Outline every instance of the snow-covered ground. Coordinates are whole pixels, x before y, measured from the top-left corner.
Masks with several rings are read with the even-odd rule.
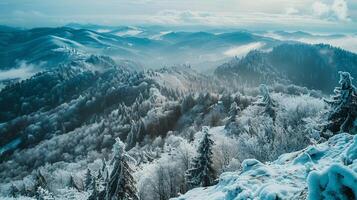
[[[295,152],[282,155],[274,162],[264,164],[254,159],[248,159],[242,162],[241,171],[224,173],[220,176],[218,185],[205,188],[196,188],[173,200],[234,200],[240,200],[255,199],[264,200],[287,199],[308,199],[312,200],[321,199],[344,199],[348,200],[357,198],[357,136],[353,136],[346,133],[341,133],[331,138],[326,142],[318,145],[310,146],[300,151]]]

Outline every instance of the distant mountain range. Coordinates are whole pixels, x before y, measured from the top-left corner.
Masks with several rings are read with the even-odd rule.
[[[90,54],[94,54],[110,56],[115,60],[125,59],[140,63],[148,68],[158,68],[169,65],[173,65],[187,63],[197,67],[212,67],[221,62],[226,61],[231,56],[224,53],[227,51],[245,45],[259,42],[262,49],[268,49],[280,43],[279,41],[247,32],[236,32],[219,34],[206,32],[180,32],[164,31],[160,29],[145,29],[138,27],[111,27],[90,25],[82,26],[71,24],[67,27],[25,29],[18,29],[6,27],[0,28],[0,69],[4,70],[19,67],[21,63],[32,64],[46,68],[56,67],[60,63],[64,63],[84,56]],[[246,53],[252,49],[247,49],[242,53]]]
[[[277,81],[284,81],[329,92],[338,79],[336,71],[340,70],[349,71],[355,76],[356,54],[341,49],[326,45],[310,45],[299,42],[303,39],[313,40],[318,38],[333,39],[346,37],[341,34],[317,35],[299,31],[295,32],[278,31],[268,32],[252,32],[241,30],[230,30],[226,32],[221,29],[201,31],[178,31],[173,28],[154,26],[150,27],[132,26],[107,26],[88,24],[78,24],[72,23],[63,27],[24,29],[4,26],[0,26],[0,88],[15,82],[28,78],[37,73],[51,69],[55,69],[62,65],[66,65],[76,61],[82,62],[94,55],[109,57],[116,64],[134,70],[141,70],[145,68],[156,68],[185,64],[190,65],[194,68],[204,72],[212,72],[216,69],[215,74],[219,77],[224,77],[236,78],[245,83],[256,83]]]

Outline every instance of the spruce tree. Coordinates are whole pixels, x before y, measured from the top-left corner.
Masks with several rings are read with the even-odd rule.
[[[276,107],[275,103],[271,97],[268,89],[266,85],[262,84],[261,86],[260,84],[260,88],[261,98],[254,104],[256,105],[264,107],[264,112],[268,115],[275,121],[276,117],[276,113],[275,108]]]
[[[353,78],[351,76],[348,72],[339,72],[340,76],[340,80],[339,82],[340,86],[335,88],[334,93],[336,94],[329,100],[324,100],[331,106],[331,110],[328,117],[329,122],[325,128],[329,130],[334,133],[341,132],[350,132],[353,127],[353,122],[355,121],[357,114],[357,106],[356,89],[352,82]]]
[[[107,183],[105,191],[105,200],[138,200],[137,192],[134,179],[131,174],[132,170],[128,163],[130,157],[129,157],[125,151],[125,146],[123,142],[118,138],[117,138],[113,148],[114,156],[112,163],[114,164]]]
[[[197,151],[198,155],[192,160],[191,167],[187,172],[187,180],[189,188],[200,187],[198,186],[204,187],[209,186],[213,184],[215,179],[216,179],[216,172],[213,167],[213,163],[212,158],[213,154],[212,152],[212,148],[214,144],[213,140],[210,138],[210,134],[208,132],[208,127],[203,127],[203,137],[200,143]]]

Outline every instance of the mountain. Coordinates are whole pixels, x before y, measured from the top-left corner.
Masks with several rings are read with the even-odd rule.
[[[1,133],[0,152],[1,156],[10,155],[14,149],[28,148],[35,145],[45,139],[49,139],[56,135],[65,134],[85,125],[100,116],[107,116],[110,111],[121,105],[132,105],[137,98],[149,98],[150,91],[154,88],[158,88],[165,91],[168,96],[173,95],[178,91],[183,91],[193,87],[195,82],[207,79],[188,67],[183,66],[178,68],[166,69],[161,69],[156,72],[149,71],[145,72],[133,71],[129,61],[126,65],[117,65],[113,60],[108,57],[98,56],[92,56],[82,61],[75,60],[68,64],[62,64],[57,68],[39,73],[29,79],[20,82],[6,87],[0,91],[0,125]]]
[[[357,76],[357,54],[327,45],[320,44],[318,45],[313,45],[298,43],[287,43],[274,47],[270,52],[256,51],[252,51],[247,55],[241,59],[236,59],[220,66],[216,70],[214,74],[221,78],[237,79],[243,83],[254,85],[265,83],[282,82],[288,82],[313,89],[321,90],[325,92],[331,92],[338,81],[338,71],[345,71],[350,72],[352,76]]]
[[[195,67],[214,67],[216,63],[225,61],[234,54],[236,49],[242,46],[246,49],[242,52],[236,53],[243,55],[252,49],[257,48],[268,49],[274,46],[279,42],[273,39],[254,35],[248,32],[236,32],[219,34],[206,32],[184,32],[160,31],[160,28],[152,27],[148,28],[134,27],[111,27],[92,25],[79,25],[73,24],[65,27],[52,28],[18,29],[5,29],[0,32],[0,70],[7,70],[20,67],[22,65],[33,65],[40,71],[47,68],[56,68],[59,63],[64,63],[69,62],[74,59],[80,59],[92,54],[110,56],[115,60],[131,60],[147,68],[158,68],[169,65],[179,65],[183,63],[190,64]],[[261,45],[248,48],[243,46],[255,43],[259,43]],[[225,51],[234,50],[231,54],[227,55]]]
[[[224,173],[220,176],[218,185],[205,188],[196,188],[174,200],[199,200],[203,199],[218,200],[249,199],[258,199],[262,200],[279,199],[355,199],[357,192],[357,185],[356,160],[357,136],[353,136],[346,133],[342,133],[331,138],[327,142],[312,146],[299,151],[281,155],[276,161],[264,164],[254,159],[249,159],[242,161],[241,170],[234,172]]]
[[[136,47],[143,51],[156,45],[157,42],[139,38],[124,38],[110,34],[100,33],[84,29],[75,29],[64,27],[58,28],[40,28],[7,32],[1,32],[0,36],[1,40],[0,53],[0,69],[4,70],[18,67],[19,63],[23,62],[27,64],[32,64],[46,68],[56,67],[60,63],[65,63],[77,58],[81,58],[89,54],[94,54],[111,55],[115,54],[117,58],[131,58],[134,56],[140,57],[136,52]]]

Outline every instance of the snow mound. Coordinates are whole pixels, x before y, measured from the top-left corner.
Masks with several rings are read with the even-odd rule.
[[[322,199],[355,199],[357,198],[357,174],[351,170],[347,167],[339,164],[334,164],[327,169],[321,173],[317,172],[313,172],[309,174],[308,179],[308,183],[309,191],[308,198],[309,200]]]
[[[264,164],[254,159],[248,159],[242,162],[242,171],[236,172],[228,172],[222,174],[217,185],[204,188],[196,188],[179,197],[174,200],[198,200],[202,199],[217,200],[238,200],[255,199],[264,200],[287,199],[347,199],[356,199],[357,195],[357,137],[346,133],[342,133],[330,138],[327,142],[308,147],[300,151],[281,155],[276,161]]]

